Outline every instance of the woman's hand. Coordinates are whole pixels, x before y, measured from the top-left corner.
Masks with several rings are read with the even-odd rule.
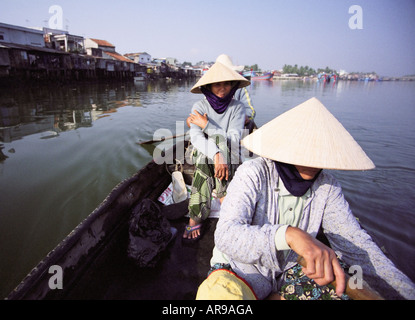
[[[294,251],[305,259],[307,267],[303,269],[304,274],[315,281],[319,285],[326,285],[330,283],[334,280],[336,280],[336,293],[339,297],[345,291],[346,283],[344,271],[341,267],[333,250],[309,235],[309,234],[298,228],[292,227],[288,227],[285,235],[287,243],[290,247]]]
[[[219,152],[215,154],[214,159],[215,177],[221,180],[225,179],[228,180],[229,176],[229,169],[227,163],[226,165],[226,160],[220,152]]]
[[[195,114],[190,114],[187,120],[188,124],[191,123],[192,123],[198,126],[202,129],[204,129],[206,126],[208,122],[208,118],[206,113],[203,115],[199,114],[198,111],[195,110]]]

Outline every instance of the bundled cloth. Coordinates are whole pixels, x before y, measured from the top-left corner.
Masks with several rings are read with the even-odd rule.
[[[171,227],[169,222],[165,216],[162,213],[159,206],[150,199],[144,199],[133,209],[129,224],[129,241],[127,251],[128,256],[138,267],[154,267],[160,259],[162,253],[178,231],[176,229]]]

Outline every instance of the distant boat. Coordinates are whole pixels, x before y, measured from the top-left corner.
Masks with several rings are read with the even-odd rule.
[[[273,76],[274,76],[274,72],[269,72],[259,75],[256,72],[252,71],[247,71],[243,73],[244,78],[245,77],[249,77],[252,80],[272,80]]]
[[[272,80],[272,79],[274,75],[274,73],[273,72],[269,72],[264,74],[263,75],[251,77],[251,80]]]
[[[331,81],[335,83],[337,80],[337,75],[333,73],[334,74],[319,73],[317,77],[318,81],[326,83],[332,82]]]
[[[144,72],[136,72],[136,73],[134,77],[134,81],[135,83],[144,81],[146,80],[146,76]]]

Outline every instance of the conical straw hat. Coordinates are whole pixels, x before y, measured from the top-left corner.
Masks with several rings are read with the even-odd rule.
[[[221,54],[221,55],[217,57],[216,62],[219,62],[223,64],[229,68],[237,72],[239,72],[243,71],[244,67],[243,65],[238,66],[233,64],[232,60],[231,59],[228,55],[224,54]]]
[[[238,73],[219,62],[216,62],[199,80],[194,86],[191,90],[192,93],[202,93],[200,87],[210,84],[215,83],[227,81],[239,81],[239,88],[241,88],[250,85],[250,81],[249,81]]]
[[[346,170],[367,170],[375,168],[374,164],[368,157],[359,145],[342,125],[324,106],[318,99],[312,98],[277,117],[243,139],[242,143],[247,149],[260,156],[281,162],[297,165],[323,169]]]

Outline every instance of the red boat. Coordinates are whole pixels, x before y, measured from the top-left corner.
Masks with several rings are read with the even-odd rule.
[[[251,77],[251,80],[272,80],[272,79],[274,75],[274,73],[273,72],[269,72],[259,76],[255,76]]]
[[[261,75],[257,75],[254,71],[249,71],[243,74],[246,77],[250,77],[251,80],[272,80],[273,76],[274,76],[274,72],[268,72]]]

